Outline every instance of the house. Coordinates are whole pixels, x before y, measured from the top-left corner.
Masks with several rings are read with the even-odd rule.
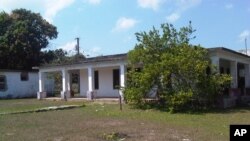
[[[45,66],[39,66],[39,91],[37,95],[38,100],[47,96],[47,91],[45,87],[45,84],[47,77],[48,72],[61,72],[62,76],[62,84],[61,97],[63,100],[66,96],[68,98],[71,96],[70,93],[72,89],[72,74],[78,73],[80,77],[79,81],[80,87],[80,96],[89,98],[94,93],[95,97],[118,97],[122,93],[117,88],[117,86],[125,87],[125,78],[127,59],[127,54],[115,54],[117,55],[100,56],[98,57],[88,58],[80,62],[72,64],[59,65]]]
[[[249,104],[250,102],[250,56],[241,53],[222,47],[219,47],[215,48],[210,48],[209,51],[210,57],[213,64],[217,66],[219,72],[222,73],[226,73],[231,75],[232,77],[231,87],[228,91],[227,95],[223,97],[223,107],[230,107],[234,106],[238,102]]]
[[[123,96],[122,92],[118,90],[116,86],[124,87],[125,85],[126,78],[125,76],[127,68],[126,69],[127,61],[127,54],[118,54],[114,55],[102,56],[97,57],[89,58],[81,62],[71,64],[47,66],[39,66],[39,86],[38,99],[45,98],[46,96],[46,90],[44,85],[46,78],[46,74],[49,72],[53,72],[57,71],[61,72],[62,76],[62,84],[61,97],[62,99],[70,97],[72,73],[79,73],[80,79],[80,95],[84,97],[88,97],[94,93],[95,97],[118,97],[119,95]],[[250,71],[249,67],[250,63],[250,57],[244,54],[222,47],[215,48],[210,48],[208,49],[211,60],[213,64],[217,66],[219,73],[227,73],[232,75],[232,81],[231,88],[229,91],[229,95],[224,103],[228,103],[226,106],[234,105],[236,100],[240,96],[244,96],[249,94],[250,82]]]
[[[31,97],[35,97],[38,89],[38,72],[33,70],[34,71],[15,70],[6,70],[0,69],[0,99],[3,98],[18,98]]]

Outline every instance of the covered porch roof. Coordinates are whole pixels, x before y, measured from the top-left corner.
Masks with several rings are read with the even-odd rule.
[[[44,72],[59,71],[63,69],[67,69],[65,70],[71,69],[69,70],[78,69],[85,69],[89,67],[103,67],[114,66],[118,66],[121,64],[127,64],[127,53],[125,53],[121,54],[109,55],[93,57],[75,61],[70,63],[54,64],[48,64],[37,67],[38,68],[40,72]]]

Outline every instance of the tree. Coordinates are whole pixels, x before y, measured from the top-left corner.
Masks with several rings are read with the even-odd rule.
[[[54,50],[46,50],[42,52],[41,52],[40,57],[42,60],[41,59],[41,64],[60,64],[64,62],[66,60],[67,56],[67,52],[62,49],[58,49]]]
[[[44,19],[43,19],[39,13],[34,13],[28,10],[22,9],[15,9],[10,14],[3,12],[0,13],[0,60],[1,60],[0,64],[1,68],[10,69],[31,69],[32,66],[37,66],[41,62],[40,57],[41,49],[46,48],[49,42],[47,41],[56,38],[58,33],[56,27],[49,23]]]
[[[48,64],[53,65],[67,64],[71,64],[79,62],[86,59],[86,57],[82,54],[81,53],[74,55],[68,56],[68,52],[62,49],[58,49],[54,50],[48,50],[41,52],[40,56],[41,60],[41,64],[46,65]]]
[[[147,33],[147,32],[136,33],[136,35],[138,42],[133,50],[128,53],[128,66],[130,70],[128,73],[128,79],[125,90],[125,98],[129,104],[130,103],[140,106],[146,104],[143,100],[150,92],[152,88],[156,88],[158,98],[162,101],[162,105],[166,104],[170,110],[180,110],[187,107],[201,105],[201,103],[206,106],[211,105],[215,101],[217,96],[224,85],[230,82],[230,76],[219,75],[214,69],[213,65],[212,65],[208,55],[208,51],[200,46],[194,46],[188,43],[192,38],[193,40],[192,34],[195,30],[192,29],[191,22],[188,27],[183,27],[178,31],[170,24],[161,24],[161,31],[157,30],[154,28]],[[212,69],[213,74],[205,74],[208,68]],[[206,102],[203,101],[204,98]]]

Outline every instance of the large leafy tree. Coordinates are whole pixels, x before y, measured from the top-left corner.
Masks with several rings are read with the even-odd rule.
[[[210,62],[207,50],[199,46],[194,46],[189,43],[190,40],[194,38],[192,34],[195,30],[192,29],[191,22],[189,26],[183,27],[177,30],[170,24],[161,24],[161,31],[154,28],[148,32],[135,33],[138,41],[138,42],[133,50],[130,51],[128,55],[128,67],[130,68],[128,72],[128,79],[125,90],[125,99],[129,102],[140,106],[144,104],[143,99],[148,96],[153,90],[157,90],[157,96],[162,100],[164,104],[167,104],[169,108],[176,110],[180,109],[184,107],[188,107],[186,104],[193,101],[197,101],[193,103],[213,103],[216,99],[217,95],[222,88],[223,85],[230,82],[230,76],[219,75],[214,69],[214,67]]]
[[[31,69],[32,66],[38,66],[41,61],[41,49],[46,48],[49,42],[49,40],[57,38],[57,34],[58,34],[57,30],[55,26],[49,23],[44,19],[42,17],[39,13],[34,13],[28,10],[22,9],[15,9],[10,14],[3,12],[0,13],[0,63],[1,69]]]

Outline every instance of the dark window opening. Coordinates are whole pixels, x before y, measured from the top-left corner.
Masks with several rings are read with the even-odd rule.
[[[78,81],[79,75],[75,73],[72,73],[71,77],[72,75],[72,83],[77,83],[78,85],[79,81],[78,83],[79,79]]]
[[[98,71],[94,71],[94,89],[97,90],[99,89],[99,72]]]
[[[227,71],[227,74],[230,74],[230,69],[228,67],[226,71]]]
[[[20,77],[21,81],[28,81],[28,72],[21,72],[21,73]]]
[[[224,72],[224,68],[222,67],[220,67],[220,74],[223,74]]]
[[[120,70],[118,69],[114,69],[113,72],[113,89],[119,89],[120,83]]]
[[[7,86],[6,81],[6,76],[4,75],[0,75],[0,91],[5,91],[7,87],[5,86]]]
[[[135,71],[137,72],[141,72],[143,70],[140,68],[136,68]]]
[[[206,69],[206,74],[209,75],[211,74],[211,69],[212,68],[208,67]]]

